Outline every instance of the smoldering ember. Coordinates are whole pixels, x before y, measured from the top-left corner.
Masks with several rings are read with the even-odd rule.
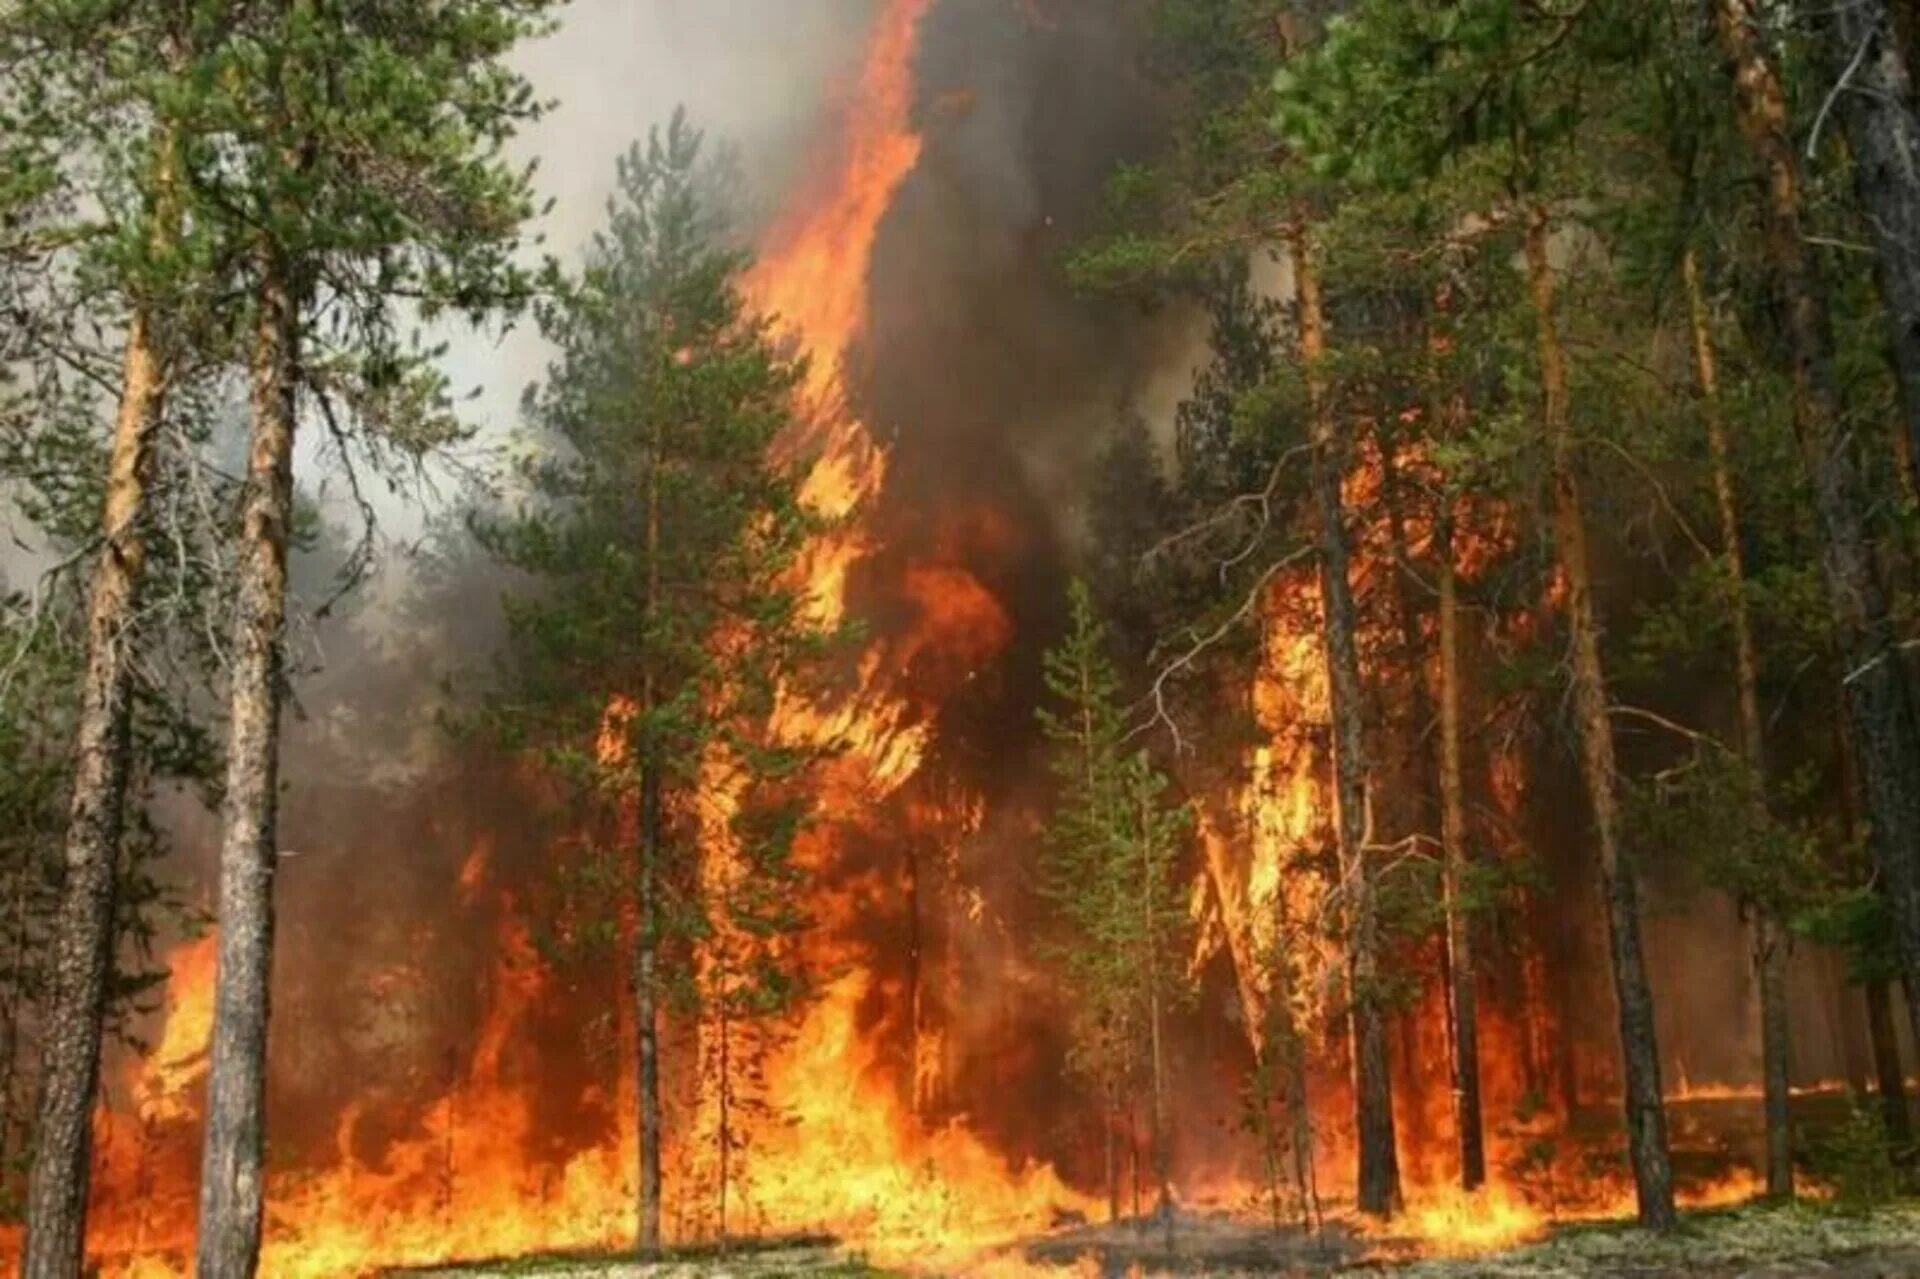
[[[1920,1011],[1920,26],[1889,0],[1812,7],[1747,0],[352,0],[13,0],[0,15],[0,1253],[30,1279],[405,1275],[1920,1275],[1920,1158],[1909,1097]]]

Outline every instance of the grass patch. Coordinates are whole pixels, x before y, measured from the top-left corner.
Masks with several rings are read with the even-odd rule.
[[[1629,1224],[1601,1223],[1562,1227],[1551,1239],[1499,1255],[1476,1259],[1415,1262],[1383,1273],[1420,1279],[1565,1279],[1570,1276],[1637,1275],[1711,1276],[1751,1266],[1814,1260],[1829,1261],[1888,1252],[1920,1253],[1920,1201],[1908,1200],[1867,1209],[1808,1201],[1699,1211],[1685,1216],[1680,1227],[1669,1233],[1650,1232]]]

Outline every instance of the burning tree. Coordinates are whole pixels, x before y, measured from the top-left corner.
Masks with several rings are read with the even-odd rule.
[[[748,258],[725,243],[699,133],[679,114],[620,162],[618,195],[580,273],[539,316],[559,355],[526,402],[533,446],[519,470],[528,497],[512,515],[478,526],[484,541],[507,563],[533,576],[534,588],[509,601],[512,644],[505,685],[488,714],[501,733],[584,787],[595,819],[579,863],[562,868],[575,881],[595,885],[560,929],[577,940],[621,940],[628,961],[638,1109],[637,1221],[641,1248],[660,1245],[662,1118],[661,1017],[671,1006],[713,1018],[713,1079],[721,1220],[738,1134],[730,1118],[750,1061],[737,1036],[790,1010],[800,988],[787,940],[802,925],[791,850],[808,811],[804,772],[821,748],[779,740],[768,727],[807,661],[828,637],[805,614],[803,585],[792,570],[816,523],[800,504],[801,460],[771,460],[805,370],[746,306],[738,286]]]

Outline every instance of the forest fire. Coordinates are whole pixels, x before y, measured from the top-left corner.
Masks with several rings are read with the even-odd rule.
[[[1564,871],[1563,783],[1502,688],[1449,688],[1449,663],[1550,643],[1581,595],[1558,565],[1495,606],[1495,577],[1531,552],[1516,504],[1455,495],[1429,449],[1361,446],[1319,499],[1371,513],[1341,524],[1353,570],[1327,578],[1309,554],[1282,556],[1258,579],[1232,577],[1251,552],[1208,572],[1243,585],[1248,652],[1192,706],[1169,709],[1161,686],[1126,706],[1120,745],[1167,753],[1178,911],[1180,998],[1152,1002],[1151,1031],[1115,1012],[1098,1033],[1151,1035],[1154,1087],[1164,1063],[1180,1085],[1152,1102],[1141,1063],[1102,1068],[1060,1028],[1090,1003],[1055,971],[1057,883],[1040,883],[1050,786],[1032,710],[1056,689],[1037,654],[1057,638],[1058,599],[1036,604],[1014,563],[1078,538],[1083,510],[1001,509],[974,489],[905,473],[875,410],[876,290],[887,224],[938,141],[992,113],[989,90],[920,82],[934,0],[877,0],[859,65],[834,104],[834,121],[739,286],[808,362],[796,415],[774,453],[806,467],[799,497],[820,523],[794,561],[812,625],[862,624],[822,689],[779,684],[755,722],[777,743],[819,748],[814,817],[794,839],[806,922],[790,944],[805,994],[750,1037],[728,1018],[737,923],[690,929],[687,990],[665,1000],[664,1242],[672,1246],[826,1234],[876,1262],[924,1274],[1098,1273],[1090,1259],[1055,1271],[1019,1248],[1119,1212],[1177,1227],[1215,1218],[1304,1239],[1336,1231],[1382,1259],[1470,1256],[1540,1239],[1564,1222],[1632,1217],[1640,1206],[1617,1101],[1626,1088],[1602,1005],[1586,875]],[[299,1027],[385,1056],[379,1081],[336,1113],[322,1137],[270,1148],[262,1274],[329,1279],[476,1259],[633,1250],[647,1069],[619,1051],[654,1021],[625,970],[580,978],[557,958],[573,919],[536,908],[542,881],[592,835],[494,830],[487,812],[437,815],[431,830],[459,852],[430,926],[382,945],[355,987],[363,1023]],[[106,1279],[163,1279],[192,1272],[217,940],[175,945],[150,1045],[120,1060],[97,1117],[88,1252]],[[1709,1072],[1671,1085],[1682,1206],[1741,1204],[1766,1190],[1752,1135],[1722,1112],[1757,1109],[1763,1089]],[[725,745],[707,744],[681,815],[697,832],[696,891],[721,897],[744,875],[729,827],[739,808]],[[1340,686],[1328,619],[1345,587],[1366,619],[1346,637],[1373,688],[1365,710],[1376,746],[1357,804],[1341,798]],[[1354,1187],[1366,1165],[1360,1008],[1381,1014],[1390,1062],[1391,1212],[1372,1211]],[[436,927],[475,953],[470,1023],[429,1041],[408,1018],[447,985],[425,954]],[[1377,881],[1390,923],[1388,996],[1363,989],[1353,922]],[[1463,660],[1400,578],[1476,595]],[[641,692],[599,690],[597,764],[624,764]],[[1448,862],[1441,792],[1472,812],[1474,851]],[[1447,698],[1478,735],[1450,759],[1432,748]],[[622,897],[606,929],[628,943],[678,882],[641,907]],[[1468,930],[1476,958],[1460,964],[1458,899],[1495,902]],[[1052,37],[1075,19],[1024,0],[1011,7]],[[1409,410],[1362,419],[1371,434],[1433,426]],[[611,843],[637,846],[635,797],[621,795]],[[1849,1083],[1798,1081],[1795,1101],[1839,1100]],[[1476,1057],[1463,1067],[1459,1005],[1476,1006]],[[1475,1175],[1462,1138],[1470,1108],[1486,1169]],[[700,631],[712,648],[745,647],[744,628]],[[1162,924],[1146,887],[1146,948]],[[1201,746],[1185,736],[1202,717],[1218,735]],[[1157,790],[1139,803],[1150,845]],[[945,104],[922,137],[921,101]]]
[[[375,1161],[363,1157],[357,1108],[340,1117],[332,1158],[318,1173],[276,1180],[262,1268],[290,1279],[359,1274],[386,1266],[620,1244],[630,1228],[632,1101],[608,1098],[621,1120],[600,1144],[547,1167],[527,1164],[535,1120],[508,1048],[547,989],[545,965],[508,900],[503,905],[487,1018],[454,1087],[424,1108],[419,1132],[388,1144]],[[1018,1167],[970,1132],[960,1116],[929,1124],[912,1112],[879,1060],[881,1031],[867,1015],[878,979],[855,969],[834,978],[764,1069],[764,1118],[744,1140],[753,1157],[724,1187],[735,1198],[729,1232],[827,1231],[859,1242],[874,1255],[939,1267],[1035,1231],[1085,1202],[1047,1167]],[[868,266],[880,222],[920,153],[910,120],[916,32],[931,0],[892,0],[884,6],[825,162],[772,233],[746,290],[797,337],[810,362],[811,422],[788,446],[815,461],[804,495],[820,515],[842,522],[821,535],[805,559],[810,600],[824,623],[845,615],[848,576],[872,547],[862,516],[885,482],[886,459],[852,409],[840,375],[864,336]],[[807,838],[808,858],[831,863],[842,826],[856,826],[916,772],[927,745],[927,713],[891,682],[930,656],[966,671],[992,658],[1012,637],[994,598],[956,563],[912,566],[905,582],[922,618],[907,634],[877,643],[858,665],[858,686],[828,706],[783,705],[781,732],[847,743],[821,829]],[[189,1129],[210,1026],[213,946],[201,941],[174,951],[162,1041],[138,1071],[140,1137],[128,1137],[116,1116],[101,1141],[101,1200],[89,1245],[114,1276],[184,1274],[192,1217]],[[816,966],[830,972],[859,902],[819,903]],[[713,1176],[696,1121],[687,1145],[667,1158],[696,1181]],[[487,856],[477,847],[460,868],[459,894],[470,903],[486,896]],[[701,1238],[705,1208],[685,1203],[674,1235]],[[602,754],[634,707],[610,708]]]

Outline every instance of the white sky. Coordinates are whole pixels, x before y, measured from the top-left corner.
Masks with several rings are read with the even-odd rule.
[[[738,145],[753,185],[769,193],[779,192],[806,148],[825,98],[856,58],[876,0],[573,0],[556,35],[528,48],[518,60],[541,94],[558,105],[515,149],[524,158],[538,159],[538,193],[556,204],[540,227],[548,250],[570,265],[602,220],[618,154],[682,104],[713,141]],[[547,353],[528,323],[509,335],[456,333],[446,368],[457,390],[481,392],[467,412],[486,440],[499,440],[514,428],[521,391],[541,373]],[[397,510],[384,511],[402,536],[420,514]]]

